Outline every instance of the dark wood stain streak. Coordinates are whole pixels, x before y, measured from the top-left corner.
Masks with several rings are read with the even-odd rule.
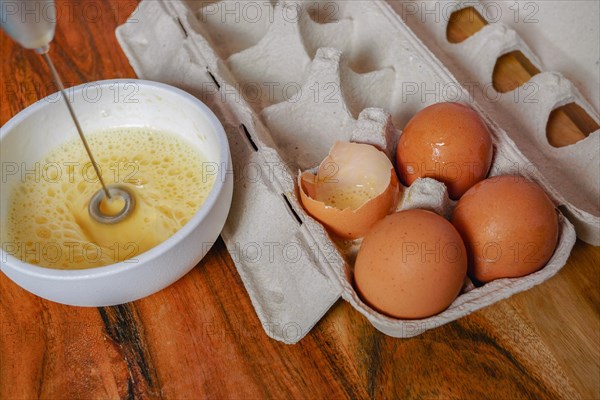
[[[366,342],[370,344],[369,362],[369,366],[367,370],[367,389],[370,397],[373,398],[376,396],[376,391],[378,383],[378,377],[379,371],[381,367],[381,358],[382,336],[380,333],[373,330],[371,334],[368,338]]]
[[[517,369],[518,375],[512,374],[514,376],[518,376],[522,378],[526,378],[528,385],[524,385],[522,379],[514,379],[512,383],[519,387],[521,393],[531,396],[534,388],[539,391],[534,398],[539,399],[541,394],[546,398],[553,398],[553,394],[549,392],[543,383],[532,377],[527,368],[506,349],[502,346],[492,337],[488,335],[482,330],[473,330],[466,327],[459,321],[455,327],[455,332],[460,338],[474,343],[474,347],[481,348],[490,347],[494,352],[499,354],[504,360],[508,362],[511,367]],[[480,364],[483,369],[489,372],[491,369],[484,364]],[[495,371],[491,376],[497,378]]]
[[[598,315],[600,315],[600,303],[598,300],[597,296],[591,291],[583,291],[581,294],[583,298],[588,304],[591,309]],[[600,397],[600,392],[599,394],[599,399]]]
[[[340,346],[336,345],[336,338],[327,333],[318,325],[314,328],[317,340],[320,345],[319,347],[328,364],[333,371],[347,398],[354,399],[365,397],[361,394],[367,394],[357,383],[357,375],[356,371],[348,372],[351,370],[351,366],[344,362],[344,355]]]
[[[133,400],[136,398],[134,389],[135,385],[131,376],[128,380],[127,383],[127,399],[129,400]]]
[[[160,385],[155,370],[154,364],[143,335],[141,328],[143,325],[137,313],[133,304],[125,304],[115,306],[98,308],[102,320],[108,337],[121,349],[122,357],[129,371],[133,389],[136,394],[146,392],[157,398],[161,398]],[[144,382],[140,384],[136,385],[136,377],[142,378]],[[130,391],[130,382],[128,382],[128,394]]]
[[[46,362],[47,350],[46,346],[44,348],[41,363],[40,376],[38,384],[37,393],[37,398],[40,399],[42,398],[42,389],[45,381],[44,378],[44,370]]]
[[[66,79],[65,76],[70,76],[71,79],[65,81],[65,87],[74,86],[81,82],[86,82],[86,75],[78,68],[77,63],[73,61],[77,57],[70,57],[66,54],[71,51],[68,49],[65,50],[61,45],[56,46],[56,51],[60,58],[60,62],[64,67],[58,71],[62,79]],[[72,82],[72,78],[73,74],[77,76],[77,82]],[[48,81],[51,82],[51,75],[48,75]],[[50,74],[49,70],[47,74]]]

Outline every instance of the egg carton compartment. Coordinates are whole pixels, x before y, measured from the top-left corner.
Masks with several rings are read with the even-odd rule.
[[[462,292],[449,308],[438,315],[420,320],[400,320],[387,317],[375,311],[361,301],[352,285],[352,264],[361,240],[348,243],[333,240],[324,227],[306,213],[300,202],[296,183],[298,171],[316,167],[326,157],[331,146],[338,140],[373,144],[392,158],[401,127],[419,110],[430,104],[446,100],[468,99],[469,94],[421,43],[384,1],[301,2],[291,1],[272,2],[261,7],[274,14],[269,24],[215,14],[242,8],[246,2],[178,2],[145,0],[141,2],[134,15],[138,23],[126,23],[116,30],[119,41],[139,77],[170,83],[187,90],[209,104],[224,123],[230,141],[235,179],[232,210],[222,235],[268,336],[289,343],[299,341],[340,297],[349,302],[379,330],[393,337],[410,337],[444,324],[547,280],[565,264],[575,240],[573,225],[561,215],[559,242],[552,258],[542,270],[522,278],[497,280],[476,288],[467,278]],[[562,200],[535,167],[524,170],[515,167],[530,164],[506,133],[475,104],[471,104],[489,127],[493,139],[494,155],[490,176],[517,173],[540,183],[557,205]],[[431,179],[422,179],[403,189],[397,209],[426,208],[447,216],[453,205],[443,184]],[[402,91],[407,83],[426,82],[432,85],[445,85],[447,98],[405,97]],[[257,96],[245,91],[254,81],[293,86],[294,94],[277,96]],[[270,247],[297,249],[299,256],[269,251]],[[247,170],[256,171],[257,178],[248,179]],[[336,43],[343,32],[347,40]],[[327,13],[333,3],[336,13]],[[240,43],[219,46],[239,39]]]
[[[512,20],[516,19],[530,31],[542,29],[540,22],[546,22],[554,30],[568,29],[575,21],[556,15],[543,16],[538,7],[527,10],[520,9],[521,14],[517,14],[516,3],[505,4],[497,3],[492,7],[482,1],[456,1],[442,9],[433,2],[424,2],[408,7],[400,1],[390,0],[390,4],[426,43],[431,50],[465,83],[479,88],[472,91],[474,98],[489,115],[502,126],[524,155],[546,178],[551,192],[576,228],[578,236],[583,240],[596,246],[600,244],[600,135],[598,111],[589,103],[574,84],[559,72],[547,71],[539,57],[533,52],[517,31],[503,22],[510,15]],[[552,112],[560,107],[572,103],[577,104],[592,120],[587,124],[596,125],[595,131],[575,143],[562,147],[556,147],[551,144],[547,135],[547,128]],[[503,93],[491,83],[500,57],[517,51],[526,58],[533,75],[526,83]],[[468,24],[486,16],[494,18],[476,32],[456,43],[450,41],[448,33],[451,22]],[[451,16],[472,7],[474,12],[464,14],[462,22],[455,22]],[[582,83],[597,90],[600,81]],[[574,49],[579,43],[562,43],[563,47]],[[496,15],[503,12],[508,15],[500,17]],[[424,14],[426,9],[431,11],[429,15]],[[544,17],[552,21],[540,21]],[[589,13],[598,12],[590,8]],[[548,41],[547,45],[557,45]],[[513,21],[513,26],[519,25]]]

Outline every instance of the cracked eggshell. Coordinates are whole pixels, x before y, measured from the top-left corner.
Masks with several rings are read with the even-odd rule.
[[[332,147],[328,155],[320,165],[316,175],[308,171],[299,174],[298,181],[299,190],[302,203],[308,213],[323,224],[329,231],[343,239],[355,239],[365,236],[369,229],[379,220],[394,211],[399,198],[399,183],[393,165],[384,153],[371,145],[338,141]]]

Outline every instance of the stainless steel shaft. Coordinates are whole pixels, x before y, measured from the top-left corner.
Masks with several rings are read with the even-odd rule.
[[[61,79],[47,51],[41,54],[51,71],[55,82],[59,89],[71,116],[91,163],[101,184],[106,197],[110,200],[111,195],[102,177],[100,169],[93,155],[84,135],[81,127],[66,93]]]

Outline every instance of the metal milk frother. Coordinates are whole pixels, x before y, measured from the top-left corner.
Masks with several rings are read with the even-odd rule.
[[[10,37],[26,49],[33,49],[44,58],[61,93],[84,147],[97,175],[102,188],[95,193],[89,203],[88,210],[91,217],[98,222],[105,224],[116,224],[129,216],[135,207],[135,197],[126,186],[116,184],[106,185],[102,177],[101,172],[89,147],[78,120],[66,93],[61,79],[48,53],[50,43],[54,37],[56,21],[56,8],[53,0],[0,0],[0,26]],[[100,205],[105,198],[110,199],[121,197],[124,201],[124,207],[117,213],[113,215],[106,214],[101,211]]]

